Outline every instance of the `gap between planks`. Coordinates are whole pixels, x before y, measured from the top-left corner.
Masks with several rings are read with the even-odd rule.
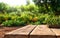
[[[44,25],[40,25],[38,26],[31,32],[30,37],[31,38],[56,38],[56,37],[55,33],[51,31],[52,30]]]
[[[37,25],[27,25],[27,26],[20,28],[11,32],[7,33],[6,33],[4,38],[28,38],[30,33],[33,31],[36,26]]]
[[[5,34],[5,38],[56,38],[60,38],[60,33],[60,29],[51,29],[46,26],[48,25],[36,25],[38,26],[34,25],[29,25],[25,26],[16,30],[13,31]],[[7,37],[7,36],[8,36],[9,37]],[[58,37],[58,36],[59,36],[59,37]]]

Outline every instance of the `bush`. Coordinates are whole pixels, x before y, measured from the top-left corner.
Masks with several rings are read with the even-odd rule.
[[[2,23],[3,26],[21,26],[26,25],[26,22],[25,21],[15,20],[9,20]]]
[[[10,18],[9,14],[0,14],[0,23],[1,23],[7,20],[11,20],[11,16]]]
[[[46,14],[42,14],[38,16],[38,21],[40,21],[40,24],[47,24],[47,20],[49,16],[50,18],[50,15]]]
[[[37,8],[39,7],[34,4],[28,4],[30,5],[21,6],[20,8],[22,12],[27,11],[34,12],[32,13],[37,13],[39,8]]]
[[[5,21],[4,17],[2,16],[0,16],[0,24],[4,21]]]
[[[18,15],[14,13],[12,14],[13,13],[8,14],[0,15],[0,24],[1,22],[3,26],[17,26],[29,24],[37,25],[42,24],[46,24],[55,25],[59,25],[60,23],[60,16],[56,16],[52,13],[53,14],[46,14],[40,13],[36,14],[28,11],[24,11],[24,12],[19,13],[19,15]]]

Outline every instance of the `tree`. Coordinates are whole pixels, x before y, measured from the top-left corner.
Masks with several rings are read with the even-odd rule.
[[[51,10],[55,12],[60,11],[60,0],[33,0],[36,5],[44,7],[44,5],[47,11],[51,11]]]
[[[27,5],[29,5],[30,4],[30,0],[27,0]]]
[[[20,8],[22,12],[25,11],[36,12],[38,12],[38,8],[39,10],[38,6],[37,6],[34,4],[31,4],[27,5],[22,5]]]
[[[7,4],[1,2],[0,5],[0,12],[5,12],[7,9]]]

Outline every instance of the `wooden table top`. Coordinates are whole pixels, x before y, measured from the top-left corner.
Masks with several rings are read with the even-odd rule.
[[[48,26],[46,25],[29,25],[25,26],[16,30],[10,32],[5,34],[4,38],[60,38],[60,29],[58,28],[48,28]]]

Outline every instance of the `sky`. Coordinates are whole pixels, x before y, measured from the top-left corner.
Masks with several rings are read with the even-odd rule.
[[[9,4],[11,6],[13,6],[24,5],[26,4],[26,0],[0,0],[0,2],[3,2]],[[29,1],[32,3],[33,3],[32,0]]]

